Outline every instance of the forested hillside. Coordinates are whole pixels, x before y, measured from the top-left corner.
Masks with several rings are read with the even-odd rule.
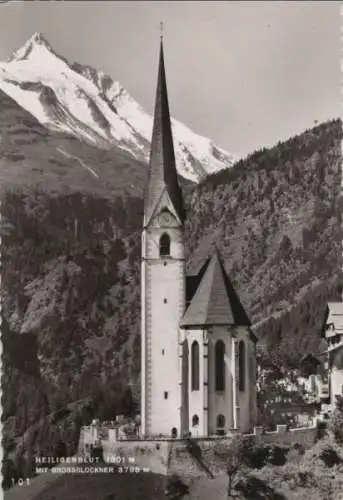
[[[188,259],[191,267],[198,264],[211,249],[211,245],[215,242],[223,252],[228,269],[254,322],[258,336],[273,344],[280,343],[284,356],[295,361],[305,352],[316,349],[327,300],[340,298],[341,243],[342,239],[340,222],[342,205],[340,197],[341,171],[340,141],[342,133],[340,121],[333,121],[321,125],[272,148],[259,151],[237,164],[234,169],[223,171],[210,177],[194,191],[188,201],[192,210],[187,222]]]
[[[6,468],[7,477],[28,467],[33,455],[59,453],[61,442],[69,442],[67,452],[72,452],[77,440],[79,426],[96,415],[107,420],[120,411],[138,412],[140,359],[140,231],[142,216],[142,166],[115,151],[104,153],[101,185],[76,162],[62,156],[59,165],[50,161],[58,146],[75,148],[74,141],[62,136],[54,136],[40,129],[33,142],[26,139],[32,128],[21,127],[19,142],[14,141],[19,109],[0,125],[2,137],[0,167],[9,171],[12,165],[15,172],[2,186],[3,288],[3,316],[7,328],[3,372]],[[341,242],[339,211],[341,123],[333,120],[269,150],[263,150],[238,163],[236,167],[208,178],[199,186],[185,189],[188,212],[186,236],[189,269],[197,267],[216,243],[224,255],[226,267],[256,328],[257,335],[270,345],[268,349],[281,351],[285,363],[295,364],[303,352],[317,349],[326,301],[338,297]],[[77,143],[77,158],[97,168],[95,149]],[[126,187],[130,170],[134,176],[132,187]],[[30,172],[38,168],[42,174],[30,177]],[[44,148],[52,154],[47,159],[42,154]],[[121,160],[126,167],[121,175]],[[7,148],[14,147],[11,158]]]

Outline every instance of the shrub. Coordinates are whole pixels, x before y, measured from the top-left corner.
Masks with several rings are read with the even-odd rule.
[[[313,472],[307,471],[308,470],[298,471],[298,479],[297,484],[302,487],[307,487],[312,485],[313,483]]]
[[[302,444],[298,443],[295,443],[293,447],[299,454],[299,455],[303,455],[305,452],[305,448]]]
[[[253,469],[260,469],[267,464],[276,465],[284,465],[287,460],[287,455],[289,451],[289,448],[284,446],[272,445],[256,444],[253,438],[249,439],[244,439],[239,443],[238,448],[234,453],[238,458],[241,464]]]
[[[317,422],[316,433],[315,442],[316,442],[322,439],[326,436],[327,432],[327,423],[325,422]]]
[[[289,451],[290,450],[286,447],[273,445],[270,449],[269,447],[269,453],[267,458],[267,462],[273,465],[280,466],[285,464],[287,460],[287,455]]]
[[[333,448],[329,447],[327,447],[320,453],[319,458],[324,462],[326,466],[331,468],[335,465],[339,465],[342,461],[338,454]]]
[[[199,460],[200,459],[201,459],[202,454],[201,449],[197,442],[194,440],[189,438],[187,441],[187,449],[190,454],[195,458]]]
[[[249,475],[239,480],[236,486],[236,490],[243,494],[247,500],[260,500],[264,499],[277,500],[286,500],[286,497],[284,495],[277,493],[264,481],[252,475]]]
[[[180,500],[185,496],[189,494],[189,488],[180,478],[177,474],[173,474],[168,480],[166,489],[165,493],[166,497],[171,499],[172,500]]]
[[[336,405],[330,424],[330,429],[333,433],[336,441],[339,444],[343,444],[343,397],[339,396],[337,396]]]

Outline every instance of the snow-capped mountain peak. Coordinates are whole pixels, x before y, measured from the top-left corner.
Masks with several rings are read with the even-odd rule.
[[[42,34],[37,32],[20,48],[16,50],[7,62],[0,63],[0,88],[34,116],[44,125],[50,129],[68,133],[99,147],[109,147],[115,145],[127,151],[135,157],[146,162],[149,158],[153,120],[119,83],[106,74],[91,67],[77,63],[69,64],[67,60],[57,54]],[[195,182],[200,180],[207,174],[232,166],[236,159],[233,155],[214,145],[210,139],[198,135],[173,118],[172,124],[176,162],[179,173],[185,178]]]
[[[28,58],[32,51],[38,47],[44,48],[44,49],[53,54],[53,50],[49,43],[45,38],[43,34],[39,32],[35,32],[27,41],[23,46],[15,50],[7,62],[16,61],[20,61]]]

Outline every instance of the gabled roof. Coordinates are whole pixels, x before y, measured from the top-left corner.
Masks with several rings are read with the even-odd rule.
[[[165,190],[167,192],[181,223],[183,223],[185,218],[182,194],[178,181],[175,159],[171,126],[166,81],[163,48],[163,43],[161,39],[159,66],[153,128],[148,179],[144,196],[145,206],[144,227],[148,224],[154,212],[156,206]]]
[[[226,272],[218,250],[216,250],[204,269],[203,275],[190,303],[181,322],[181,327],[185,328],[193,326],[227,325],[246,326],[250,327],[251,323]]]
[[[322,361],[318,356],[320,355],[315,355],[311,353],[306,353],[308,354],[303,355],[301,359],[300,358],[300,363],[302,363],[305,361],[309,361],[313,362],[318,365],[322,363]]]
[[[317,358],[321,359],[325,356],[327,355],[328,347],[328,342],[325,338],[321,338],[318,345],[316,350],[316,354],[315,354]]]
[[[343,346],[343,341],[340,342],[336,344],[330,345],[328,348],[328,353],[330,353],[338,350],[342,350]]]

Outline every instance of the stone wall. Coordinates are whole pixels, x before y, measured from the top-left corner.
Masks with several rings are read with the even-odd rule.
[[[291,446],[297,443],[302,445],[306,448],[310,448],[314,444],[317,433],[317,426],[291,429],[287,431],[286,426],[279,425],[281,426],[277,426],[277,430],[273,432],[267,432],[259,436],[259,438],[263,443],[268,444],[281,444]]]
[[[144,441],[124,441],[110,442],[107,440],[103,440],[102,443],[104,457],[105,461],[109,461],[115,462],[119,465],[131,465],[146,468],[155,473],[164,475],[168,474],[168,462],[171,445],[171,441],[154,441],[150,442]]]
[[[185,440],[168,438],[162,439],[138,440],[118,440],[110,439],[113,433],[109,433],[109,438],[101,440],[99,428],[96,432],[90,426],[82,429],[80,437],[79,450],[80,454],[88,453],[85,447],[100,441],[103,448],[104,459],[120,466],[134,466],[147,469],[152,472],[165,475],[175,473],[195,477],[207,476],[206,468],[202,467],[196,459],[190,455],[187,449],[187,444]],[[220,474],[226,468],[214,452],[215,445],[220,442],[222,446],[229,447],[234,437],[241,435],[243,439],[253,438],[257,444],[275,444],[289,446],[300,444],[306,448],[310,448],[314,444],[317,432],[317,426],[286,430],[288,426],[278,425],[275,432],[264,432],[261,427],[255,427],[253,434],[242,434],[232,431],[228,436],[196,438],[195,441],[201,450],[201,454],[204,464],[208,466],[213,474]]]

